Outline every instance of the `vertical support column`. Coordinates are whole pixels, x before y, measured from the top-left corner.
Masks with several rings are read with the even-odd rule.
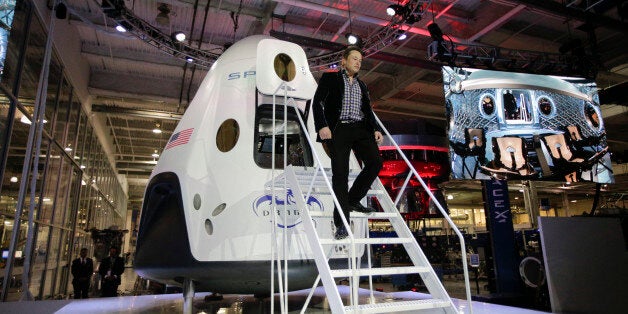
[[[522,186],[524,193],[524,200],[526,208],[530,216],[530,220],[532,228],[538,228],[538,217],[540,216],[539,205],[535,183],[536,182],[530,181],[523,181]]]
[[[570,204],[569,200],[568,195],[565,191],[563,191],[562,196],[563,208],[565,217],[569,217],[570,208]]]
[[[512,216],[510,209],[507,180],[491,180],[489,181],[482,181],[484,194],[485,211],[487,224],[487,229],[490,235],[492,263],[494,271],[493,286],[489,280],[489,286],[495,287],[490,291],[502,294],[511,294],[519,292],[520,280],[518,273],[518,265],[516,257],[514,231]]]
[[[183,314],[192,314],[193,310],[193,300],[195,291],[194,290],[194,285],[193,280],[189,278],[185,278],[184,280],[183,287],[183,295],[184,299],[183,308]]]

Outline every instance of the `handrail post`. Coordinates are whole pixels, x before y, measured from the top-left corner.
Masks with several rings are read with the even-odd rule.
[[[411,172],[415,176],[429,196],[432,199],[443,216],[452,228],[460,240],[461,252],[461,257],[463,265],[463,272],[465,280],[465,287],[468,305],[469,309],[469,313],[473,314],[470,285],[467,261],[466,246],[463,235],[452,220],[421,177],[411,163],[403,153],[401,149],[378,117],[374,114],[375,119],[378,124],[385,133],[408,166]]]

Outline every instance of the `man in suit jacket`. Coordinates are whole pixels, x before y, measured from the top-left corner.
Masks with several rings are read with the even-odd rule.
[[[316,130],[318,133],[317,140],[326,144],[331,158],[332,168],[332,186],[341,207],[343,216],[348,220],[350,211],[357,211],[369,213],[374,210],[363,206],[359,202],[365,196],[373,181],[377,176],[382,165],[382,159],[379,153],[378,144],[382,143],[383,137],[377,125],[371,105],[368,90],[365,83],[358,78],[358,73],[360,69],[363,56],[361,50],[355,46],[350,46],[343,52],[342,71],[323,73],[313,99],[313,110]],[[349,160],[352,149],[357,157],[363,162],[364,167],[355,180],[349,191],[348,186]],[[336,227],[335,239],[342,239],[348,235],[341,219],[340,213],[336,207],[334,214],[334,223]]]
[[[80,251],[80,256],[74,260],[71,265],[71,272],[73,276],[72,282],[74,290],[74,299],[83,299],[88,298],[88,292],[90,287],[91,277],[94,270],[93,263],[92,259],[87,257],[88,248],[82,248]]]
[[[101,288],[103,297],[112,297],[117,296],[117,289],[121,282],[121,276],[124,271],[124,260],[118,256],[118,251],[117,247],[111,247],[109,256],[102,259],[100,263],[98,272],[101,276],[102,284]]]

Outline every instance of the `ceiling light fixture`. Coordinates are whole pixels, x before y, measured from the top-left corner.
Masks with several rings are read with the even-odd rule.
[[[177,32],[172,33],[172,38],[178,42],[184,42],[186,38],[186,34],[185,33],[181,31],[177,31]]]
[[[361,41],[359,37],[354,32],[353,34],[352,25],[352,21],[351,12],[350,1],[348,1],[347,4],[348,15],[349,21],[349,33],[346,34],[347,42],[351,45],[356,45],[361,46]]]
[[[123,33],[127,32],[127,30],[124,26],[120,25],[118,25],[114,28],[119,32]]]
[[[31,124],[31,120],[27,117],[23,115],[22,115],[20,119],[20,122],[25,124],[29,125]],[[43,122],[45,123],[49,122],[48,121],[44,119]]]
[[[354,45],[358,44],[359,40],[359,37],[356,35],[352,33],[347,33],[349,34],[346,34],[347,41],[350,45]]]
[[[155,124],[155,128],[151,131],[156,134],[161,134],[162,132],[161,128],[160,130],[160,125],[161,124],[157,123]]]
[[[401,15],[404,9],[404,7],[398,4],[393,4],[389,6],[388,6],[386,10],[386,12],[388,16]]]
[[[407,37],[407,33],[400,29],[398,31],[397,29],[396,39],[402,41],[400,40],[405,40]]]
[[[158,155],[157,150],[155,150],[153,154],[150,155],[154,158],[158,158],[159,157],[159,153]]]
[[[10,182],[14,183],[18,182],[18,178],[15,176],[14,176],[10,178]]]

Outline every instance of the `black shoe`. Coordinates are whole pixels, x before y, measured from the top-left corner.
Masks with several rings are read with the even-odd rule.
[[[344,225],[341,226],[336,228],[335,236],[334,236],[336,240],[340,240],[344,239],[348,237],[348,233]]]
[[[349,208],[350,210],[367,214],[370,214],[376,211],[375,209],[368,207],[363,206],[361,203],[354,203],[349,206]]]

